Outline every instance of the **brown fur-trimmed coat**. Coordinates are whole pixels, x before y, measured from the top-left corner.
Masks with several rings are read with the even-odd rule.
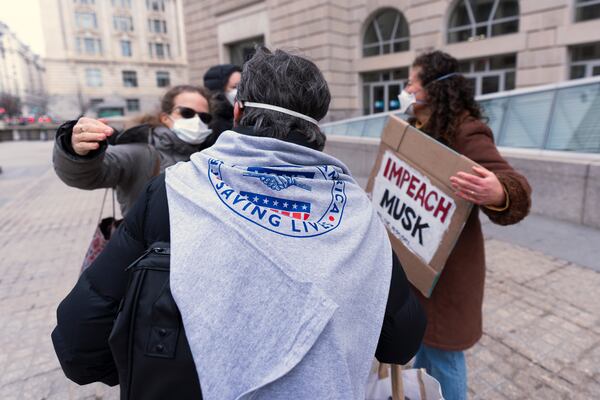
[[[509,198],[509,208],[499,213],[483,207],[474,207],[433,291],[431,298],[425,298],[417,291],[426,310],[428,325],[423,343],[434,348],[456,351],[468,349],[478,341],[482,334],[482,306],[484,290],[485,268],[484,242],[479,217],[480,208],[492,222],[501,225],[509,225],[519,222],[528,214],[531,203],[531,189],[525,177],[515,171],[499,153],[494,143],[492,133],[488,126],[476,118],[468,117],[462,122],[450,147],[491,171],[494,172],[505,188]]]

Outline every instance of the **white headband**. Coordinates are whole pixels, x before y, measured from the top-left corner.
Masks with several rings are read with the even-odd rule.
[[[319,126],[319,124],[317,120],[313,118],[297,112],[292,110],[277,106],[262,103],[248,102],[239,102],[243,109],[243,107],[266,109],[286,114],[305,120]]]

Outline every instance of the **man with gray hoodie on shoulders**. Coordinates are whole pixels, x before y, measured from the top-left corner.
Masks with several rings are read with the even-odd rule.
[[[96,381],[126,385],[130,382],[120,377],[136,376],[135,368],[143,370],[143,361],[129,365],[113,363],[109,338],[128,279],[126,267],[147,253],[149,243],[170,242],[169,286],[181,318],[198,379],[187,379],[169,387],[161,387],[160,380],[178,380],[169,367],[156,371],[155,394],[142,397],[148,400],[170,398],[169,391],[178,390],[177,398],[205,400],[281,400],[296,399],[363,400],[373,357],[385,363],[406,364],[417,352],[425,330],[426,318],[391,247],[386,230],[366,194],[342,162],[322,152],[326,139],[317,122],[327,114],[331,95],[322,73],[312,61],[283,51],[260,48],[244,66],[234,109],[235,128],[224,132],[213,146],[172,167],[150,182],[99,258],[87,269],[57,311],[58,324],[51,337],[65,374],[80,384]],[[128,387],[128,394],[144,390],[141,384]],[[145,344],[133,342],[132,347],[146,349]]]

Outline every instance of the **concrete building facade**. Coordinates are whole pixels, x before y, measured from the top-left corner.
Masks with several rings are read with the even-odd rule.
[[[21,103],[21,114],[29,116],[37,116],[45,113],[46,101],[46,92],[44,84],[44,66],[39,55],[32,52],[30,48],[23,43],[19,39],[10,29],[6,24],[0,22],[0,96],[8,95],[19,99]],[[0,113],[1,117],[5,113]]]
[[[44,11],[43,24],[46,46],[45,60],[50,113],[61,119],[71,119],[85,113],[101,116],[123,115],[128,116],[156,110],[160,98],[170,86],[188,82],[187,56],[184,35],[182,0],[39,0]]]
[[[208,67],[217,63],[239,61],[239,53],[248,55],[252,42],[263,43],[272,48],[298,49],[313,60],[320,67],[329,83],[333,98],[327,121],[392,110],[399,107],[397,97],[408,77],[408,68],[418,54],[433,49],[441,49],[461,60],[461,71],[472,79],[477,95],[558,82],[566,80],[600,75],[600,0],[304,0],[185,0],[184,5],[191,81],[199,83]]]

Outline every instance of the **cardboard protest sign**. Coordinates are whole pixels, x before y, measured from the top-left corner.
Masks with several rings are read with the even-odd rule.
[[[460,171],[471,173],[476,163],[448,148],[397,117],[391,115],[383,133],[377,158],[367,186],[367,192],[371,193],[373,205],[387,228],[393,248],[399,258],[408,278],[426,297],[430,297],[447,259],[457,240],[471,211],[472,204],[456,196],[448,178]]]

